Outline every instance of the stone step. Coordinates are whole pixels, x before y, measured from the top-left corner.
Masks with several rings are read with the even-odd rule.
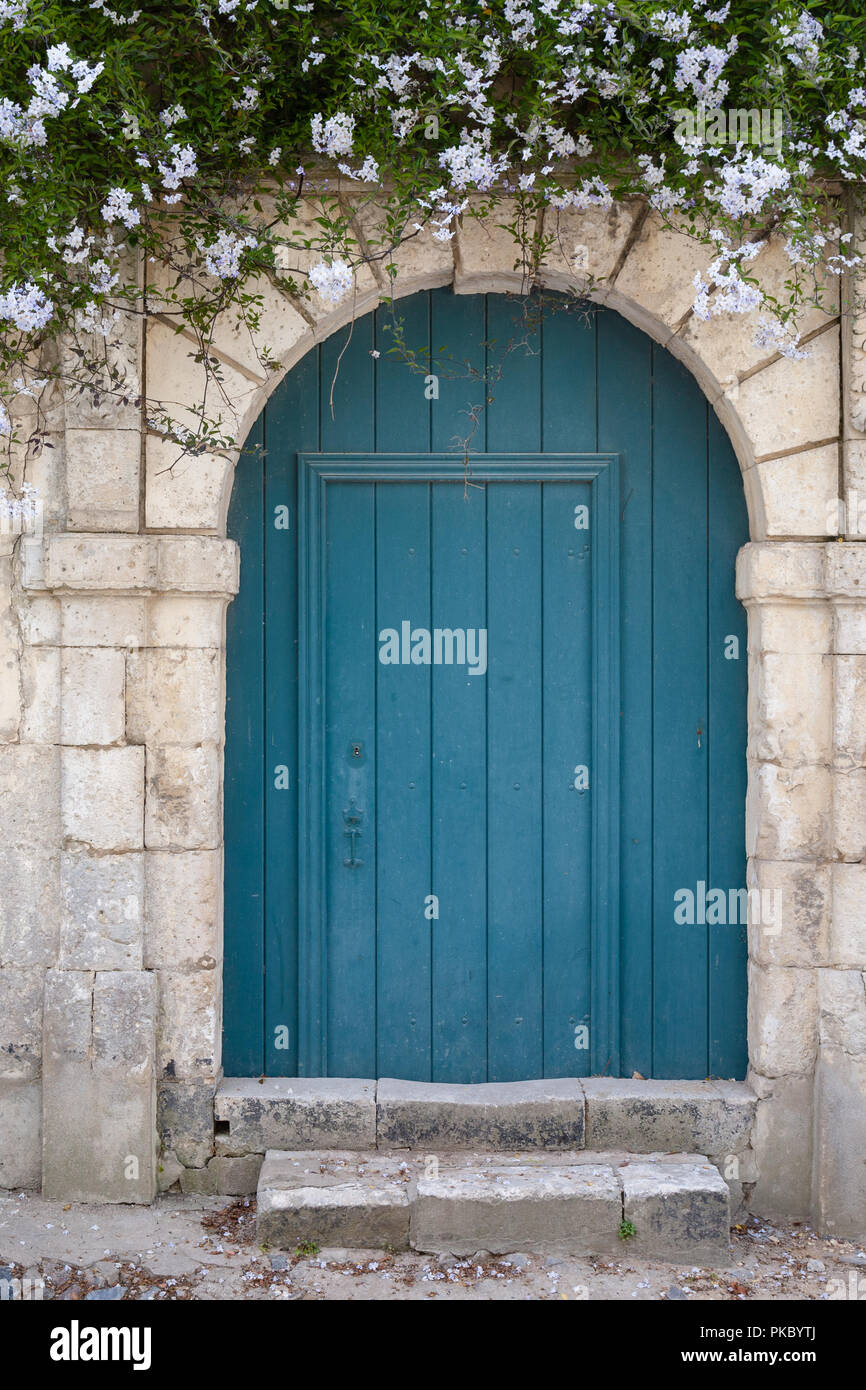
[[[334,1078],[227,1079],[220,1084],[215,1097],[217,1155],[238,1156],[274,1149],[420,1150],[426,1153],[464,1149],[515,1150],[617,1149],[637,1153],[668,1151],[723,1157],[748,1150],[756,1102],[755,1094],[743,1083],[719,1081],[653,1081],[597,1077],[470,1085]]]
[[[423,1156],[404,1151],[268,1151],[265,1157],[258,1184],[257,1240],[261,1245],[292,1250],[306,1242],[322,1247],[415,1249],[424,1252],[469,1256],[482,1249],[500,1255],[519,1251],[566,1255],[622,1254],[626,1249],[646,1257],[713,1265],[729,1260],[729,1194],[726,1182],[709,1159],[689,1154],[630,1155],[621,1151],[594,1152],[586,1150],[515,1154],[458,1151]]]

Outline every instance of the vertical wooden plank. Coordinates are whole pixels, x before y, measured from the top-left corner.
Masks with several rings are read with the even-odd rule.
[[[375,1076],[376,1059],[376,671],[376,628],[375,485],[371,483],[340,483],[327,486],[325,673],[326,695],[325,763],[326,825],[322,828],[326,886],[327,1074],[339,1076]],[[346,815],[361,814],[360,831],[353,856]]]
[[[538,320],[538,304],[536,296],[527,305],[500,295],[487,295],[487,368],[490,399],[486,409],[487,449],[491,452],[539,451],[541,443],[541,353],[542,333]]]
[[[319,349],[312,350],[282,382],[266,407],[264,566],[266,704],[265,853],[265,1003],[264,1031],[265,1071],[270,1075],[296,1075],[298,1064],[298,886],[298,683],[297,660],[298,634],[297,579],[298,549],[297,452],[318,450]]]
[[[374,360],[371,354],[374,349],[373,316],[368,314],[326,339],[321,346],[320,409],[320,435],[322,452],[364,452],[374,450],[375,426]]]
[[[696,898],[707,878],[707,407],[684,368],[657,346],[653,348],[654,402],[653,622],[654,636],[653,706],[654,716],[653,773],[655,841],[652,885],[654,902],[654,991],[655,1027],[653,1074],[658,1077],[699,1077],[707,1073],[707,927],[697,921],[680,925],[674,919],[677,891],[689,889]]]
[[[392,311],[384,305],[375,314],[375,348],[381,355],[375,360],[376,414],[376,448],[378,452],[428,452],[430,445],[430,419],[432,403],[425,393],[425,373],[412,371],[400,355],[393,351],[395,338],[392,328]],[[406,347],[419,352],[419,360],[424,361],[421,350],[429,348],[430,330],[430,295],[425,293],[395,302],[393,311],[398,320]]]
[[[541,682],[543,709],[543,894],[544,1076],[587,1075],[591,1056],[578,1029],[591,1026],[591,989],[592,791],[596,770],[593,765],[592,651],[593,645],[591,595],[593,518],[590,484],[547,483],[542,486],[543,526],[543,642]],[[578,766],[586,769],[588,783],[579,788]]]
[[[228,521],[228,533],[241,547],[240,589],[227,611],[226,743],[224,801],[225,854],[224,863],[223,1064],[227,1075],[259,1075],[263,1068],[262,1031],[264,975],[263,895],[264,835],[263,810],[264,741],[264,706],[263,495],[262,420],[252,429],[237,468]]]
[[[542,801],[541,658],[542,626],[541,581],[541,484],[496,483],[488,488],[487,529],[488,682],[488,819],[488,1048],[490,1081],[522,1079],[542,1075],[542,867],[541,834]]]
[[[469,676],[466,667],[439,665],[432,672],[433,790],[432,892],[438,897],[438,919],[432,922],[433,962],[433,1080],[473,1084],[487,1080],[487,810],[486,743],[487,676]],[[459,483],[432,484],[432,626],[446,628],[487,628],[485,595],[487,486],[465,488]]]
[[[747,641],[746,612],[735,596],[735,562],[738,549],[749,540],[748,518],[740,470],[729,441],[713,411],[707,406],[709,429],[709,697],[708,752],[709,810],[709,884],[726,892],[746,887],[745,820],[746,777]],[[747,927],[729,922],[709,926],[709,1074],[743,1079],[746,1071]]]
[[[541,389],[542,411],[540,448],[548,452],[594,452],[596,448],[596,307],[589,304],[585,309],[570,306],[561,296],[544,295],[545,306],[541,332]]]
[[[653,661],[652,558],[652,446],[651,341],[617,314],[602,309],[597,312],[598,449],[619,452],[621,472],[621,649],[622,675],[620,838],[621,870],[620,953],[622,1073],[629,1076],[636,1069],[646,1076],[653,1075],[652,912],[653,851],[652,778],[653,717],[651,696]]]
[[[377,885],[377,1074],[417,1080],[431,1080],[431,932],[436,926],[425,914],[425,902],[431,890],[431,666],[410,661],[404,665],[376,663],[377,703],[376,768],[377,803],[376,844]],[[380,483],[376,485],[377,589],[377,634],[391,628],[400,637],[404,621],[410,624],[409,633],[430,629],[430,485],[426,483]]]
[[[437,378],[438,397],[431,401],[431,448],[438,452],[457,452],[471,433],[470,449],[474,452],[483,452],[486,447],[486,412],[482,411],[477,429],[473,430],[469,410],[483,403],[485,388],[482,380],[485,364],[485,299],[481,296],[457,296],[449,289],[432,290],[430,297],[431,313],[431,367]]]

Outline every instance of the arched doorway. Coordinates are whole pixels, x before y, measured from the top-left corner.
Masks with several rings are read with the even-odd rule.
[[[749,535],[740,473],[727,438],[692,378],[669,354],[611,311],[546,312],[528,346],[515,346],[476,424],[465,413],[485,392],[455,364],[490,364],[524,334],[520,304],[501,295],[456,296],[444,288],[398,302],[407,346],[431,349],[435,383],[390,357],[387,308],[366,316],[310,352],[283,380],[253,432],[266,454],[244,456],[235,481],[228,531],[241,545],[241,589],[228,614],[227,673],[224,1067],[227,1074],[391,1076],[461,1082],[597,1073],[689,1078],[745,1074],[745,888],[746,682],[745,616],[734,595],[734,558]],[[458,445],[474,428],[469,485]]]

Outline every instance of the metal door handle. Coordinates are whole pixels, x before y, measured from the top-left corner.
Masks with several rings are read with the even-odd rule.
[[[346,828],[343,834],[350,838],[350,857],[344,860],[345,866],[353,868],[363,865],[363,860],[356,857],[356,841],[361,835],[360,825],[363,818],[363,812],[357,807],[356,800],[352,798],[348,808],[344,810],[343,815]]]

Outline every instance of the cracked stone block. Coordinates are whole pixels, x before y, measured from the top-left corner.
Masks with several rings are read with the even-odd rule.
[[[379,1145],[428,1149],[490,1148],[495,1149],[552,1148],[565,1149],[581,1148],[584,1134],[584,1094],[579,1080],[570,1079],[469,1085],[409,1082],[395,1079],[380,1079],[377,1084],[377,1133]]]
[[[635,1234],[627,1240],[628,1252],[656,1259],[688,1260],[701,1265],[726,1264],[729,1259],[729,1194],[727,1184],[713,1164],[705,1158],[702,1162],[673,1164],[633,1162],[621,1165],[618,1170],[623,1188],[623,1218],[634,1225]]]
[[[269,1078],[261,1084],[253,1080],[227,1079],[218,1087],[215,1099],[215,1116],[220,1125],[229,1124],[229,1135],[222,1135],[221,1150],[226,1156],[265,1152],[269,1149],[374,1149],[376,1145],[376,1118],[375,1081],[335,1078]]]

